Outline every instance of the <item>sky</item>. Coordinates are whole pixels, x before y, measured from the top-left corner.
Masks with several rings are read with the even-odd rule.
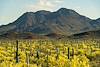
[[[53,11],[51,12],[56,11],[61,8],[73,9],[74,10],[80,14],[88,17],[92,19],[95,19],[100,18],[100,0],[0,0],[0,25],[3,25],[13,22],[23,14],[23,13],[28,12],[35,12],[39,10],[42,10]]]

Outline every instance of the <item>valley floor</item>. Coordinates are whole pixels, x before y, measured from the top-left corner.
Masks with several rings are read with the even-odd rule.
[[[100,65],[100,39],[95,39],[81,40],[77,39],[73,40],[65,39],[67,40],[16,40],[18,41],[14,40],[0,40],[0,67],[99,67]]]

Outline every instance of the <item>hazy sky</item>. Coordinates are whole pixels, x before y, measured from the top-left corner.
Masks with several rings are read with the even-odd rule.
[[[34,12],[38,10],[42,10],[55,11],[62,7],[69,8],[67,9],[72,9],[78,12],[79,14],[84,15],[92,19],[95,19],[100,18],[100,0],[0,0],[0,25],[2,24],[6,24],[10,23],[14,21],[24,13],[26,12],[30,12],[30,11]]]

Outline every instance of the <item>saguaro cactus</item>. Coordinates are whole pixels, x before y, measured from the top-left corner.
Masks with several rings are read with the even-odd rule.
[[[37,50],[37,56],[36,54],[37,62],[37,67],[39,65],[39,61],[38,63],[40,57],[39,54],[39,50]]]
[[[70,59],[70,48],[68,46],[68,59]]]
[[[74,48],[72,48],[72,57],[74,57]]]
[[[56,55],[56,60],[59,59],[59,55],[60,51],[59,53],[59,48],[56,48],[57,56]]]
[[[48,56],[48,52],[47,50],[46,60],[46,64],[47,62],[46,67],[49,67]]]
[[[18,56],[18,39],[16,42],[16,63],[20,62],[19,61]]]
[[[37,54],[36,56],[39,60],[39,50],[37,50]]]
[[[26,51],[26,59],[27,67],[29,67],[30,61],[30,57],[28,53]]]

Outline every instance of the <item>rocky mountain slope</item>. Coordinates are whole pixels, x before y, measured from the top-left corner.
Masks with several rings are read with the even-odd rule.
[[[1,35],[5,34],[9,32],[21,33],[25,34],[23,33],[31,33],[37,35],[46,35],[54,33],[58,35],[62,35],[69,36],[71,35],[80,33],[85,32],[91,31],[100,30],[100,19],[94,20],[91,19],[85,16],[79,14],[75,11],[71,9],[62,8],[58,10],[59,11],[53,12],[43,10],[35,12],[27,12],[25,13],[21,16],[15,21],[7,25],[0,26],[0,35]]]

